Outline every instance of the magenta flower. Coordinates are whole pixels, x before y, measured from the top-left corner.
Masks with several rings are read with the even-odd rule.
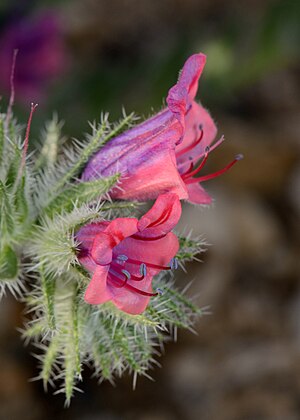
[[[133,199],[142,201],[156,198],[160,193],[171,192],[176,193],[180,199],[185,199],[198,204],[210,204],[211,198],[198,183],[212,178],[222,173],[235,163],[236,159],[227,167],[216,173],[195,179],[206,162],[209,152],[222,142],[222,138],[211,146],[217,131],[214,123],[208,112],[194,100],[198,87],[198,81],[204,67],[206,59],[205,55],[200,53],[192,56],[187,60],[180,74],[177,84],[170,89],[167,99],[167,108],[151,118],[111,140],[89,161],[82,175],[82,180],[89,180],[119,172],[123,175],[120,189],[113,190],[111,194],[113,198],[129,200]],[[203,159],[196,170],[197,161]]]
[[[135,218],[118,218],[110,222],[106,221],[90,224],[81,228],[77,234],[77,238],[80,242],[79,262],[93,275],[85,293],[85,301],[90,304],[101,304],[111,300],[122,311],[132,314],[138,314],[143,312],[147,306],[151,297],[158,295],[152,291],[152,278],[161,271],[176,268],[177,263],[174,257],[178,250],[178,239],[171,231],[178,221],[181,214],[181,206],[177,195],[170,193],[159,196],[151,209],[139,220]]]
[[[14,80],[15,87],[19,100],[27,103],[33,100],[38,100],[44,96],[46,88],[53,79],[61,75],[67,65],[67,56],[62,33],[62,27],[56,14],[51,11],[46,11],[41,14],[31,18],[17,18],[8,23],[0,35],[0,47],[1,89],[9,93],[10,89],[10,76],[13,51],[18,50],[17,62]]]

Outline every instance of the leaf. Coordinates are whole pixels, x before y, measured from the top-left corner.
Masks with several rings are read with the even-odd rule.
[[[35,165],[35,169],[46,168],[50,168],[54,166],[57,161],[58,155],[59,147],[63,140],[61,133],[61,128],[62,130],[63,123],[58,121],[57,115],[54,115],[51,121],[47,121],[45,129],[43,133],[43,145],[39,155],[36,160]]]
[[[56,285],[56,279],[45,272],[43,265],[41,265],[40,270],[40,277],[43,295],[43,309],[45,314],[48,330],[52,331],[56,329],[55,316],[54,301]]]
[[[106,193],[115,185],[119,178],[119,173],[110,177],[88,182],[83,182],[76,184],[72,185],[61,192],[57,197],[53,199],[50,203],[44,210],[44,212],[47,216],[52,217],[57,214],[61,213],[62,211],[67,212],[71,211],[74,207],[74,202],[78,207],[85,203],[88,203],[98,198],[102,195]]]
[[[19,267],[19,263],[18,258],[14,250],[8,245],[4,245],[4,246],[0,251],[0,280],[3,279],[7,280],[10,279],[15,279],[17,276]]]
[[[42,364],[41,377],[43,381],[44,389],[47,389],[47,385],[53,373],[53,366],[59,353],[59,341],[57,336],[56,336],[51,339],[51,340],[46,350],[42,360]]]
[[[124,130],[127,126],[131,124],[135,117],[133,113],[127,116],[118,124],[108,134],[104,133],[108,126],[108,123],[105,119],[104,121],[95,132],[91,138],[88,144],[81,148],[81,152],[77,160],[57,183],[54,188],[54,192],[58,191],[71,180],[75,177],[86,164],[92,155],[107,143],[111,139]]]
[[[0,181],[0,241],[3,237],[7,236],[11,236],[13,234],[14,230],[14,224],[15,224],[13,215],[13,211],[7,190],[4,184]]]
[[[28,204],[27,202],[25,190],[26,186],[26,179],[24,175],[23,175],[18,186],[16,191],[14,195],[14,201],[16,213],[16,219],[17,217],[19,223],[22,224],[27,220],[29,212]]]

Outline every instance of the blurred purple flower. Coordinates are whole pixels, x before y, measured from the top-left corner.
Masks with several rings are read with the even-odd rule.
[[[68,62],[62,31],[62,27],[59,21],[58,16],[53,10],[46,11],[34,17],[24,18],[16,18],[8,23],[0,35],[0,66],[1,70],[0,89],[7,94],[10,90],[10,76],[13,52],[17,48],[18,54],[14,82],[17,97],[17,101],[26,102],[39,100],[45,96],[49,83],[59,76],[65,71]]]

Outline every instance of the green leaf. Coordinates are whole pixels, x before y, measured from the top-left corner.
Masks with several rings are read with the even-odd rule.
[[[7,194],[7,189],[4,184],[0,181],[0,241],[3,237],[7,236],[11,236],[13,234],[14,230],[14,223],[15,225],[13,214],[13,209],[10,202],[8,192]]]
[[[118,124],[107,134],[105,133],[108,126],[108,122],[104,121],[92,137],[90,141],[82,150],[78,159],[72,166],[68,171],[56,184],[53,191],[54,192],[58,191],[78,174],[86,164],[94,153],[99,150],[111,139],[117,135],[124,130],[127,126],[131,124],[135,117],[133,113],[132,113],[127,116]]]
[[[55,114],[50,122],[49,120],[46,125],[45,130],[43,133],[43,145],[39,155],[36,160],[35,165],[35,169],[46,168],[50,168],[54,166],[57,161],[59,147],[63,140],[61,135],[61,131],[63,124],[59,122],[57,117]]]
[[[7,280],[10,279],[14,279],[17,277],[19,264],[17,255],[14,251],[9,245],[5,245],[0,251],[0,280],[3,279]]]
[[[46,273],[45,272],[43,265],[41,265],[40,270],[40,276],[43,295],[43,302],[44,312],[46,317],[47,325],[48,329],[52,331],[56,329],[55,317],[54,302],[55,292],[55,288],[56,282],[54,277]]]
[[[42,362],[42,367],[41,376],[43,381],[44,389],[47,389],[47,385],[50,379],[53,372],[53,366],[59,353],[59,340],[57,336],[56,336],[51,339],[51,340],[45,353]]]
[[[110,177],[88,182],[81,182],[77,184],[72,185],[61,192],[57,197],[52,200],[48,206],[44,209],[44,213],[51,217],[63,211],[68,212],[72,211],[74,207],[75,202],[77,207],[83,204],[88,203],[98,198],[102,195],[106,193],[115,185],[119,178],[119,173]]]
[[[26,179],[24,175],[23,175],[18,186],[16,191],[14,195],[14,201],[16,212],[17,218],[19,223],[22,224],[27,220],[29,212],[28,203],[26,197],[25,189],[26,187]]]

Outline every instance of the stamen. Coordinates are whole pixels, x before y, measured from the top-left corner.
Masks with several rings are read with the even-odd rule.
[[[125,284],[125,288],[132,291],[144,296],[149,296],[151,297],[156,296],[160,293],[153,293],[147,292],[143,290],[137,288],[129,284]]]
[[[140,274],[145,277],[147,274],[147,267],[145,263],[142,263],[140,266]]]
[[[141,277],[136,276],[132,274],[127,270],[124,269],[120,270],[119,263],[114,263],[113,261],[110,265],[110,267],[109,272],[114,275],[120,277],[122,274],[126,276],[127,280],[141,281],[142,280],[145,278],[145,275],[141,274]],[[122,279],[123,281],[123,276]]]
[[[117,256],[117,259],[121,261],[127,261],[128,259],[128,257],[126,255],[122,254],[121,254]]]
[[[220,136],[222,137],[212,145],[211,146],[207,146],[204,151],[203,150],[200,154],[190,158],[190,161],[193,162],[197,161],[203,157],[209,152],[210,153],[225,141],[225,137],[224,136]],[[186,165],[186,161],[184,161],[178,164],[177,165],[178,168],[183,167],[181,166]],[[207,150],[208,149],[210,150]]]
[[[171,259],[170,264],[171,269],[176,269],[174,270],[178,269],[178,259],[175,257]]]
[[[116,285],[114,286],[120,288],[123,287],[127,284],[127,282],[131,277],[130,273],[128,271],[124,270],[122,270],[122,274],[125,276],[125,280],[119,278],[119,277],[121,273],[118,272],[110,268],[109,271],[110,277],[115,281],[117,280],[118,283],[122,283],[116,286]]]
[[[211,174],[197,178],[189,179],[184,182],[187,184],[198,183],[212,179],[221,175],[225,172],[226,172],[238,161],[244,158],[242,154],[240,154],[236,156],[235,159],[222,169]]]
[[[33,114],[38,105],[39,104],[35,104],[31,103],[31,109],[27,124],[25,136],[21,159],[21,162],[18,173],[15,183],[14,188],[16,190],[19,184],[26,162],[26,158],[29,142],[29,138],[31,125]]]
[[[139,265],[144,264],[148,267],[146,268],[152,268],[162,270],[170,270],[171,268],[172,267],[161,266],[163,265],[158,265],[146,262],[143,262],[129,258],[128,258],[127,262],[133,264]]]
[[[159,295],[163,295],[163,291],[159,288],[156,289],[156,290]]]
[[[204,166],[208,158],[209,153],[207,151],[206,154],[203,159],[199,166],[193,171],[186,173],[181,176],[184,181],[191,178],[195,175],[199,173]]]
[[[177,153],[175,152],[177,158],[181,156],[191,150],[199,144],[203,138],[204,132],[203,128],[202,130],[202,126],[200,123],[199,127],[200,131],[200,135],[199,135],[198,139],[197,139],[192,143],[188,146],[184,148],[178,152]],[[201,125],[201,129],[200,127]]]
[[[191,172],[194,166],[194,164],[192,161],[189,167],[186,172],[182,173],[181,176],[182,177],[183,177],[190,172]]]

